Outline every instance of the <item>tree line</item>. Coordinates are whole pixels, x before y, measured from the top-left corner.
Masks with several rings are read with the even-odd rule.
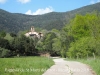
[[[96,12],[91,12],[93,13],[88,13],[84,15],[77,14],[74,18],[70,20],[69,24],[68,24],[61,29],[63,30],[59,30],[53,29],[45,34],[44,38],[41,41],[37,42],[37,49],[43,50],[49,52],[50,52],[51,55],[59,55],[63,57],[78,58],[82,58],[95,55],[100,55],[100,45],[99,47],[100,43],[100,13]]]
[[[14,39],[9,40],[5,39],[3,35],[2,35],[1,35],[2,34],[4,33],[0,32],[2,33],[0,35],[2,36],[0,38],[0,57],[5,57],[18,56],[23,56],[36,55],[37,53],[37,49],[36,51],[33,39],[27,37],[23,35],[21,35],[19,36],[13,33],[10,33],[10,37],[9,35],[10,39],[11,37]]]
[[[71,19],[69,23],[60,30],[54,29],[53,29],[50,31],[45,30],[41,30],[44,36],[40,39],[32,37],[27,37],[23,35],[25,34],[18,35],[11,33],[10,32],[10,37],[14,37],[12,38],[14,39],[8,40],[4,38],[6,36],[6,32],[2,31],[0,33],[0,57],[16,56],[17,55],[25,56],[32,55],[32,56],[37,55],[40,53],[48,52],[49,53],[53,56],[69,57],[72,58],[83,58],[88,56],[92,56],[94,54],[99,56],[100,54],[100,29],[100,13],[94,12],[92,13],[88,13],[84,15],[77,14],[73,19]]]

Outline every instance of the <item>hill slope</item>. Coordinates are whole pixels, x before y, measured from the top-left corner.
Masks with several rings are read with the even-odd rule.
[[[86,6],[81,8],[66,12],[61,13],[59,12],[52,12],[47,14],[41,15],[34,15],[36,16],[22,14],[16,13],[10,13],[4,10],[0,9],[0,30],[4,30],[10,32],[17,32],[21,30],[25,30],[30,28],[32,26],[43,28],[49,30],[53,29],[52,28],[60,29],[66,24],[64,23],[68,23],[71,18],[75,16],[75,14],[79,13],[80,14],[85,14],[91,12],[95,11],[93,10],[100,11],[100,3],[96,3],[96,4]]]

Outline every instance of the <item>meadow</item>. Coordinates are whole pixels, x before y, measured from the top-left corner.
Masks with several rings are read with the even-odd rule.
[[[0,58],[0,75],[42,75],[47,69],[51,67],[54,63],[52,60],[52,59],[44,57],[22,57],[18,58]]]

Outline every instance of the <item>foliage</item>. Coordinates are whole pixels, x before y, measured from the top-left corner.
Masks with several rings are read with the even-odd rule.
[[[54,41],[52,45],[53,47],[53,51],[58,55],[60,55],[61,47],[61,43],[60,39],[56,38],[54,38],[53,41]]]
[[[11,55],[11,51],[7,49],[1,48],[0,46],[0,57],[4,57],[2,58],[6,57],[10,57]]]
[[[6,36],[6,32],[5,31],[1,31],[0,33],[0,37],[4,38]]]
[[[9,49],[9,48],[10,44],[9,46],[9,41],[5,39],[1,38],[0,39],[0,47],[4,48]]]
[[[53,39],[56,38],[56,34],[52,32],[48,32],[50,33],[47,33],[43,39],[43,42],[44,48],[46,51],[51,53],[52,55],[53,51],[53,47],[52,45],[53,43]]]
[[[87,55],[91,56],[93,52],[95,53],[96,52],[95,49],[96,47],[95,42],[96,40],[90,37],[85,37],[81,38],[81,39],[76,41],[76,42],[71,43],[71,45],[68,52],[67,53],[68,56],[72,57],[76,58],[75,57],[79,58],[83,58],[88,56]]]
[[[9,41],[13,40],[14,39],[8,32],[4,38],[5,39]]]
[[[67,31],[69,35],[74,37],[75,41],[71,43],[70,42],[70,47],[67,53],[67,56],[77,58],[75,57],[79,58],[78,57],[82,58],[87,56],[87,55],[91,56],[93,54],[91,53],[96,53],[98,56],[99,54],[98,52],[100,51],[99,48],[100,43],[97,41],[100,41],[100,29],[99,31],[100,25],[99,26],[100,22],[99,20],[100,20],[99,16],[100,16],[98,13],[93,13],[91,14],[87,14],[84,16],[80,15],[76,15],[76,16],[70,23],[69,29],[67,29]],[[64,29],[66,30],[66,26]]]
[[[59,31],[54,29],[51,31],[53,33],[48,32],[44,37],[42,41],[40,43],[42,48],[42,46],[45,47],[40,50],[44,49],[49,51],[52,50],[50,51],[55,52],[57,53],[63,57],[67,57],[66,56],[77,58],[75,57],[79,58],[83,58],[88,56],[92,56],[93,53],[97,54],[95,55],[100,55],[100,51],[99,48],[100,50],[99,44],[100,46],[99,40],[100,42],[100,29],[99,31],[100,25],[99,26],[100,22],[99,19],[100,14],[93,12],[95,13],[89,14],[87,14],[83,16],[81,15],[76,15],[76,17],[72,20],[70,21],[69,25],[68,25],[61,30],[63,31]],[[56,34],[56,37],[55,37],[51,39],[50,40],[51,36],[52,33],[55,34],[54,37]],[[51,40],[52,42],[50,45]]]
[[[5,48],[11,51],[13,55],[33,55],[38,54],[38,50],[40,52],[47,52],[51,54],[52,55],[59,55],[63,57],[65,57],[82,58],[87,56],[91,56],[93,52],[94,53],[97,55],[100,55],[100,46],[99,48],[100,42],[100,13],[96,12],[88,13],[86,14],[87,13],[82,14],[82,13],[83,9],[79,8],[81,9],[76,10],[78,9],[65,13],[58,13],[54,12],[47,14],[39,16],[31,16],[19,14],[13,14],[14,15],[13,16],[10,20],[15,18],[13,25],[15,22],[16,24],[11,26],[12,30],[11,31],[13,30],[14,32],[11,32],[9,35],[10,37],[10,41],[7,37],[8,35],[8,33],[4,39],[4,32],[1,32],[0,34],[3,34],[1,38],[0,39],[0,47]],[[40,39],[39,39],[36,37],[26,37],[23,35],[27,32],[28,32],[27,28],[29,29],[32,24],[37,25],[37,29],[38,31],[43,33],[43,37]],[[8,17],[9,17],[12,16],[12,15],[10,12],[9,15],[7,14]],[[6,14],[7,12],[4,11],[2,9],[1,13],[3,13],[4,12]],[[66,26],[62,28],[62,27],[66,22]],[[44,28],[49,29],[47,30],[41,30]],[[20,31],[18,30],[24,30],[25,28],[25,31]],[[79,13],[75,16],[76,12]],[[5,20],[5,16],[1,16],[4,18]],[[20,33],[13,33],[15,32],[19,32]],[[89,12],[92,10],[90,8]],[[5,22],[0,23],[2,24],[3,23],[7,23]],[[16,28],[14,31],[15,26],[16,26]],[[9,20],[9,19],[7,17],[7,20]],[[57,28],[57,29],[53,29],[53,28]],[[62,29],[60,30],[56,30],[58,29]],[[84,8],[88,8],[88,5],[87,7]],[[85,13],[87,11],[86,9]],[[17,16],[21,15],[20,16],[20,17]],[[98,5],[97,3],[96,5]],[[94,4],[93,6],[95,6]],[[65,19],[66,17],[66,21]],[[6,22],[8,23],[8,21]],[[71,19],[72,18],[74,19]],[[16,22],[15,21],[16,19]],[[30,25],[27,25],[28,24]],[[8,30],[9,32],[9,29]],[[51,29],[53,30],[50,30]]]
[[[77,38],[86,37],[84,36],[89,36],[90,33],[89,26],[87,23],[87,21],[88,19],[81,15],[76,15],[76,16],[72,22],[72,26],[71,31],[70,33],[74,36],[73,37],[77,39]]]
[[[16,37],[17,35],[13,33],[10,33],[11,38],[12,37]]]
[[[35,49],[34,42],[33,40],[29,38],[24,36],[25,35],[21,35],[23,36],[17,37],[12,41],[11,46],[12,49],[10,49],[17,52],[17,54],[26,55],[31,55],[37,52]]]
[[[74,18],[76,14],[81,14],[83,15],[87,13],[91,13],[93,11],[100,11],[100,3],[96,3],[98,4],[89,5],[81,8],[66,12],[61,12],[63,13],[59,12],[52,12],[47,14],[41,15],[36,15],[34,16],[22,14],[16,13],[10,13],[1,9],[0,10],[0,30],[5,30],[7,32],[13,32],[15,33],[20,31],[27,30],[32,26],[34,25],[36,27],[44,29],[51,30],[54,28],[58,29],[62,29],[62,28],[67,22],[68,24],[71,18],[72,20],[73,16]]]

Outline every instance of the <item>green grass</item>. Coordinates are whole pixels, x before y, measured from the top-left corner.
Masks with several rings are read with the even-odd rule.
[[[81,62],[87,64],[94,70],[97,75],[100,75],[100,59],[97,59],[93,60],[95,59],[91,59],[89,60],[78,60]]]
[[[47,69],[51,67],[54,63],[52,60],[53,59],[49,59],[45,57],[23,57],[21,58],[0,58],[0,75],[42,75]]]
[[[93,58],[89,59],[66,59],[68,60],[72,60],[81,62],[90,66],[94,72],[98,75],[100,75],[100,59],[98,58],[94,60]]]

